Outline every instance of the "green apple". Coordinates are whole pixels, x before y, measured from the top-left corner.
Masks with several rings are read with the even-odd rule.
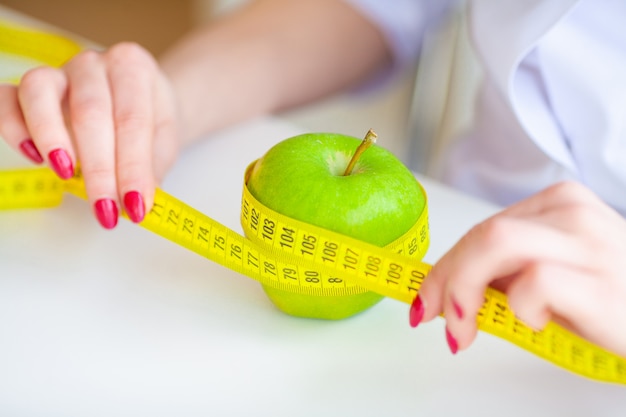
[[[328,133],[309,133],[289,138],[272,147],[252,168],[247,184],[251,194],[266,206],[284,215],[382,247],[396,240],[413,226],[424,208],[426,199],[418,182],[405,165],[390,152],[379,146],[373,146],[361,153],[366,142],[350,136]],[[301,317],[325,319],[343,319],[368,309],[380,301],[383,296],[367,291],[354,295],[328,296],[302,295],[264,286],[264,290],[272,302],[281,310],[288,314]]]

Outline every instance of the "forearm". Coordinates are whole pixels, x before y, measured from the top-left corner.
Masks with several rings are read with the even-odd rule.
[[[307,102],[358,83],[384,68],[391,60],[389,50],[378,30],[349,6],[338,0],[258,0],[232,15],[197,30],[183,39],[161,58],[161,64],[173,83],[178,99],[186,142],[208,132],[254,116],[273,112]]]

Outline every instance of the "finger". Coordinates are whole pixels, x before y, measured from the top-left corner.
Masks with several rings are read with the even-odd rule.
[[[119,206],[117,198],[117,189],[115,173],[115,140],[112,116],[112,106],[109,85],[105,66],[100,55],[94,51],[82,52],[65,67],[71,87],[68,96],[70,120],[76,144],[88,198],[94,209],[95,216],[104,228],[110,229],[115,227],[118,220]]]
[[[426,277],[421,287],[418,295],[419,299],[419,307],[424,310],[420,314],[420,322],[427,322],[432,320],[443,312],[443,295],[445,288],[447,275],[446,271],[448,265],[453,262],[448,258],[452,256],[452,252],[448,252],[440,261],[434,264],[432,269]]]
[[[180,144],[181,136],[175,98],[171,87],[162,74],[157,80],[155,94],[155,114],[156,118],[154,146],[154,172],[157,182],[161,182],[167,171],[171,166],[176,158]]]
[[[29,71],[23,76],[18,89],[18,100],[26,126],[34,145],[43,157],[48,159],[50,165],[60,178],[65,179],[71,178],[74,174],[74,169],[76,158],[69,133],[64,122],[63,111],[63,102],[67,88],[67,81],[65,75],[59,70],[48,67],[39,67]]]
[[[566,327],[586,339],[612,350],[625,350],[626,337],[615,337],[624,332],[619,332],[620,325],[615,327],[616,318],[622,317],[622,321],[626,316],[626,309],[623,301],[618,294],[623,294],[616,288],[611,286],[606,279],[588,274],[583,271],[554,264],[541,264],[526,268],[509,287],[508,294],[509,305],[518,318],[535,329],[543,329],[551,319],[560,323],[566,323]]]
[[[571,204],[564,205],[528,218],[528,219],[573,235],[585,236],[588,240],[592,239],[598,243],[604,241],[606,236],[614,233],[616,226],[618,230],[624,229],[624,224],[622,216],[616,211],[607,205],[583,204]]]
[[[594,207],[603,207],[604,205],[596,195],[583,185],[573,181],[565,181],[553,185],[503,210],[500,214],[505,216],[524,217],[535,215],[540,215],[549,211],[568,206],[590,205]]]
[[[17,87],[9,84],[0,84],[0,134],[11,147],[20,152],[34,163],[41,164],[44,160],[28,132],[24,118],[18,102]]]
[[[472,342],[476,334],[476,315],[482,304],[485,290],[491,282],[517,273],[530,263],[542,261],[582,267],[587,263],[591,253],[577,240],[568,235],[536,223],[513,218],[494,217],[474,228],[441,260],[435,280],[425,280],[422,293],[426,300],[428,318],[434,314],[430,306],[442,308],[447,321],[448,328],[458,343],[458,349],[464,349]],[[436,300],[430,298],[431,293],[440,299]],[[431,285],[438,285],[437,289],[430,288]]]
[[[130,219],[135,222],[143,220],[146,208],[145,199],[153,200],[155,185],[152,162],[152,142],[154,134],[154,76],[156,67],[148,53],[135,44],[126,43],[117,45],[108,52],[109,76],[112,92],[116,142],[117,174],[117,184],[121,200]]]
[[[581,282],[572,282],[582,277],[575,277],[571,268],[564,267],[557,265],[535,264],[530,265],[518,274],[507,290],[509,306],[518,318],[536,330],[542,330],[552,317],[552,313],[548,300],[550,293],[557,286],[558,291],[571,291],[573,285],[575,289]]]
[[[528,219],[531,221],[562,232],[569,236],[572,240],[576,239],[587,247],[589,255],[586,259],[586,263],[583,267],[587,273],[602,274],[606,269],[606,265],[615,265],[616,259],[620,259],[620,255],[626,248],[623,238],[626,234],[626,224],[620,214],[608,206],[597,206],[593,204],[571,204],[558,207]]]
[[[171,87],[163,75],[157,79],[155,94],[155,117],[156,117],[153,148],[153,162],[154,174],[156,183],[160,183],[176,159],[179,149],[181,136],[178,123],[176,103]],[[149,210],[153,203],[154,195],[151,194],[146,197],[146,205]]]
[[[502,216],[494,216],[473,228],[449,251],[436,263],[421,288],[420,293],[427,305],[423,321],[431,320],[444,310],[444,287],[450,285],[450,279],[454,278],[453,284],[459,286],[459,293],[463,287],[473,291],[484,288],[493,280],[504,280],[510,275],[515,273],[524,262],[540,259],[549,259],[560,262],[574,262],[580,265],[588,261],[590,255],[580,243],[569,236],[536,222]]]

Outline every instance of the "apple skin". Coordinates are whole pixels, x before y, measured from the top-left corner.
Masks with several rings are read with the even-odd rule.
[[[252,168],[247,185],[251,194],[266,206],[284,215],[382,247],[396,240],[414,225],[424,208],[426,199],[419,184],[412,173],[390,152],[378,146],[372,146],[362,154],[350,175],[343,176],[344,171],[361,140],[350,136],[330,133],[307,133],[287,139],[272,147]],[[292,293],[267,286],[263,287],[270,300],[282,311],[293,316],[334,320],[346,318],[366,310],[380,301],[384,297],[368,291],[353,295],[337,296],[315,296]]]

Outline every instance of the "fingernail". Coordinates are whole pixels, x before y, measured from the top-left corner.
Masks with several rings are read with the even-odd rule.
[[[124,199],[124,204],[125,210],[132,222],[138,223],[142,221],[145,215],[145,207],[143,199],[140,193],[136,191],[130,191],[125,194]]]
[[[113,229],[117,225],[118,217],[118,208],[116,203],[111,199],[101,199],[96,201],[94,205],[94,211],[97,218],[101,225],[106,229]]]
[[[452,354],[456,354],[458,351],[458,343],[455,338],[454,338],[446,326],[445,333],[446,331],[446,337],[447,343]]]
[[[453,299],[452,302],[453,307],[455,314],[456,315],[458,319],[463,319],[464,316],[462,308],[460,306],[457,301]]]
[[[37,164],[41,164],[44,160],[37,148],[32,139],[26,139],[20,143],[19,147],[23,154],[31,160]]]
[[[74,170],[72,162],[67,152],[62,149],[57,149],[50,152],[48,156],[49,161],[51,166],[58,176],[63,179],[67,179],[71,178],[74,174]]]
[[[418,295],[413,301],[410,308],[409,316],[410,326],[414,328],[418,326],[422,320],[425,312],[424,305],[422,301],[420,296]]]

